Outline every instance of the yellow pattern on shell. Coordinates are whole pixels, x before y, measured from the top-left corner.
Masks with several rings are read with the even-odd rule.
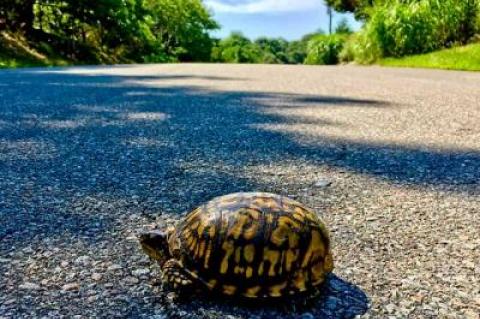
[[[297,272],[293,282],[295,287],[301,292],[306,290],[306,285],[305,281],[306,279],[305,272],[303,271],[306,271],[302,269]]]
[[[232,236],[234,239],[238,239],[242,233],[243,228],[246,223],[247,223],[249,219],[248,216],[244,215],[240,215],[238,218],[237,222],[235,224],[230,230],[228,234],[228,236]]]
[[[254,259],[255,255],[255,248],[254,244],[250,244],[244,247],[244,258],[248,263],[252,263]]]
[[[258,268],[258,276],[262,276],[264,272],[264,261],[261,261]]]
[[[277,285],[271,286],[269,289],[269,295],[273,297],[278,297],[282,296],[282,295],[281,291],[286,288],[286,287],[288,283],[286,281],[282,283]]]
[[[242,274],[246,271],[245,270],[244,268],[239,266],[235,266],[234,271],[235,274]]]
[[[334,269],[333,258],[331,253],[329,253],[325,256],[324,261],[324,271],[327,273],[331,272]]]
[[[200,237],[202,236],[206,226],[203,222],[204,221],[200,220],[200,223],[197,229],[198,236]]]
[[[212,279],[208,281],[207,286],[211,289],[213,290],[216,286],[217,285],[217,281],[216,279]]]
[[[238,265],[240,263],[242,252],[242,247],[237,247],[235,251],[235,261]]]
[[[186,221],[189,223],[190,222],[197,217],[200,213],[200,208],[197,208],[197,209],[193,211],[186,217]]]
[[[199,249],[198,258],[202,258],[204,254],[206,245],[205,241],[204,240],[200,242]]]
[[[311,231],[311,240],[308,247],[307,252],[306,252],[303,260],[301,266],[303,268],[307,267],[312,260],[316,260],[324,254],[325,249],[323,245],[322,240],[320,233],[316,230]]]
[[[233,253],[235,248],[234,243],[230,241],[227,241],[223,243],[222,248],[225,252],[223,259],[221,263],[220,272],[222,274],[226,274],[228,270],[229,263],[229,259],[230,257]]]
[[[244,296],[251,298],[256,297],[257,297],[258,292],[261,290],[261,286],[256,286],[249,288],[245,291]]]
[[[272,277],[276,275],[275,271],[275,267],[279,261],[280,253],[279,251],[275,250],[271,250],[267,248],[265,248],[264,251],[264,260],[269,261],[270,264],[269,267],[268,275]]]
[[[232,285],[223,285],[223,290],[224,294],[228,295],[232,295],[236,293],[237,287]]]
[[[246,210],[251,218],[255,220],[258,220],[260,216],[260,214],[257,210],[253,209],[246,209]]]
[[[243,235],[244,239],[248,241],[253,239],[257,234],[259,225],[258,224],[257,222],[254,222],[250,227],[245,230],[244,229]]]
[[[210,240],[208,246],[208,247],[205,253],[204,264],[204,268],[207,269],[209,268],[209,262],[212,251],[212,240]]]
[[[253,268],[249,266],[246,268],[245,275],[247,279],[248,279],[252,277],[253,275]]]
[[[278,227],[274,229],[270,238],[270,241],[278,247],[280,247],[287,239],[287,235],[288,229],[284,227],[278,226]]]
[[[269,213],[271,214],[267,214],[266,217],[266,221],[268,224],[272,224],[274,220],[274,218],[273,214]]]
[[[209,228],[208,232],[209,236],[209,238],[214,238],[215,236],[215,232],[216,230],[215,225],[211,225]]]
[[[320,261],[311,267],[312,283],[313,284],[315,285],[320,283],[324,281],[324,267],[323,262],[320,262]]]
[[[282,216],[278,218],[278,227],[288,227],[296,229],[296,230],[301,228],[300,224],[297,222],[286,216]]]
[[[300,222],[302,222],[302,224],[305,220],[303,212],[299,213],[298,214],[297,212],[293,214],[293,217]],[[301,209],[296,208],[295,211],[298,209],[299,210]]]
[[[298,250],[294,250],[288,249],[285,256],[285,268],[288,273],[292,268],[292,266],[297,259],[298,255]]]
[[[215,199],[193,211],[181,225],[183,231],[177,233],[180,246],[178,250],[187,254],[184,259],[186,270],[197,269],[198,279],[205,283],[208,288],[229,295],[240,294],[247,297],[278,297],[305,290],[324,281],[326,274],[333,269],[333,261],[331,256],[328,233],[325,226],[315,213],[297,202],[284,197],[263,193],[243,193]],[[237,283],[243,280],[248,288],[239,292]]]

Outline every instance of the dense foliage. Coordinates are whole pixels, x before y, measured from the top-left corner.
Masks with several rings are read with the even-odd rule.
[[[203,5],[201,0],[36,0],[9,0],[0,2],[0,30],[4,29],[13,32],[20,32],[40,50],[57,52],[71,59],[79,61],[100,62],[111,60],[128,59],[139,61],[160,61],[177,60],[188,61],[209,59],[213,41],[209,35],[209,31],[219,27]]]
[[[325,0],[336,11],[352,12],[365,23],[359,32],[353,33],[346,20],[340,20],[333,35],[324,35],[320,32],[309,34],[297,41],[287,41],[281,38],[259,38],[253,41],[236,31],[224,39],[213,39],[209,32],[219,27],[201,0],[0,0],[0,31],[5,30],[19,35],[19,39],[31,46],[40,54],[50,58],[89,63],[195,61],[237,63],[302,64],[331,64],[354,61],[362,63],[370,63],[385,57],[400,57],[408,55],[425,53],[470,42],[480,30],[480,0]]]
[[[307,47],[310,40],[322,32],[305,35],[301,40],[289,42],[281,38],[270,38],[262,37],[252,41],[238,32],[233,32],[230,36],[218,41],[212,51],[212,61],[216,62],[237,63],[256,63],[279,64],[300,64],[304,63],[307,53]]]
[[[438,49],[468,42],[478,30],[477,21],[480,9],[478,0],[392,0],[383,4],[372,7],[369,12],[369,17],[364,27],[357,36],[353,39],[354,43],[347,44],[346,49],[353,53],[354,59],[360,62],[371,62],[383,57],[399,57],[407,55],[430,52]],[[345,53],[345,57],[353,55]]]
[[[332,35],[320,35],[315,37],[309,41],[307,51],[307,56],[305,60],[305,64],[324,64],[331,65],[339,63],[339,55],[343,48],[345,41],[345,36],[341,34],[334,34]]]
[[[212,60],[216,62],[241,63],[254,63],[259,62],[260,54],[260,49],[253,44],[250,40],[238,32],[234,32],[228,37],[218,41],[217,45],[213,48],[212,55]]]
[[[334,9],[339,12],[350,12],[354,13],[357,18],[365,18],[368,14],[368,9],[372,7],[375,4],[383,3],[385,1],[379,0],[326,0],[325,2]]]

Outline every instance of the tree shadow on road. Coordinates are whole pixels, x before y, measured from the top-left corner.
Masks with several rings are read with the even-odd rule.
[[[0,214],[2,221],[0,236],[2,253],[50,238],[63,241],[67,244],[77,235],[94,248],[98,240],[107,240],[112,228],[124,228],[129,215],[138,214],[154,222],[160,212],[174,219],[184,212],[215,196],[233,192],[260,190],[284,193],[284,189],[270,183],[268,177],[246,173],[259,166],[277,166],[282,163],[294,166],[306,163],[316,166],[338,167],[396,183],[421,187],[446,187],[454,191],[476,191],[480,177],[480,152],[467,150],[435,151],[375,143],[364,143],[321,136],[313,144],[301,144],[292,133],[268,130],[263,127],[285,124],[331,126],[343,124],[319,119],[291,118],[267,112],[270,107],[368,107],[385,108],[396,107],[386,102],[329,96],[311,96],[275,93],[233,92],[216,91],[205,87],[161,85],[169,76],[92,76],[64,73],[45,73],[32,70],[21,72],[21,82],[17,73],[0,73],[0,81],[15,84],[3,90],[0,105]],[[299,179],[295,188],[305,187]],[[148,83],[155,79],[155,86]]]

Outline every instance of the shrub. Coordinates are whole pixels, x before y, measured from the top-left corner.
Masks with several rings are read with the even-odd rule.
[[[346,18],[342,18],[337,25],[335,29],[335,33],[340,34],[352,34],[353,32],[353,31],[349,24],[347,19]]]
[[[233,32],[230,36],[224,39],[220,40],[216,46],[212,50],[212,61],[216,62],[239,63],[257,63],[260,58],[260,50],[258,47],[242,34],[238,32]]]
[[[480,0],[477,0],[477,8],[476,15],[475,32],[477,37],[477,39],[480,34]]]
[[[425,53],[444,47],[448,47],[458,43],[466,43],[475,33],[475,22],[478,16],[480,0],[393,0],[383,5],[378,5],[371,8],[369,14],[370,18],[356,39],[356,43],[349,49],[355,53],[355,60],[365,63],[374,61],[379,58],[391,56],[398,57],[406,55]]]
[[[307,49],[307,56],[305,60],[305,64],[319,64],[323,65],[325,64],[330,65],[339,63],[339,53],[341,52],[345,42],[346,37],[343,35],[334,34],[332,35],[319,35],[313,38],[308,42]]]
[[[426,1],[422,1],[408,4],[397,3],[393,7],[383,6],[376,9],[365,29],[365,33],[371,41],[376,43],[369,44],[367,40],[367,45],[378,46],[383,56],[400,56],[408,54],[421,53],[431,51],[439,46],[438,41],[435,37],[436,29],[435,20]]]
[[[339,61],[342,62],[352,62],[359,59],[362,52],[360,52],[360,45],[361,41],[360,37],[361,35],[360,33],[356,33],[351,35],[346,39],[346,40],[343,46],[343,48],[339,54]],[[365,60],[365,58],[361,59]]]

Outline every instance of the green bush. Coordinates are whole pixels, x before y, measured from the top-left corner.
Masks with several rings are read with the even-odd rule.
[[[339,53],[341,52],[345,42],[346,36],[337,34],[331,35],[319,35],[313,38],[308,42],[307,49],[307,56],[305,60],[305,64],[310,64],[331,65],[339,63]]]
[[[259,48],[240,32],[233,32],[230,36],[219,41],[216,46],[212,49],[212,55],[211,59],[215,62],[238,63],[258,63],[261,55]]]
[[[478,16],[480,0],[393,0],[383,5],[378,5],[371,8],[369,14],[370,18],[356,39],[356,43],[349,48],[354,53],[356,61],[364,63],[372,62],[379,58],[392,56],[397,57],[430,52],[445,47],[449,47],[458,43],[466,43],[474,34],[476,30],[475,22]]]
[[[253,41],[246,37],[241,32],[234,32],[229,36],[220,40],[216,40],[213,47],[211,55],[211,61],[215,62],[232,63],[252,63],[275,64],[300,64],[304,63],[307,53],[308,42],[319,35],[319,32],[306,35],[300,40],[290,42],[281,38],[273,38],[261,37]]]
[[[477,38],[480,34],[480,0],[477,0],[477,9],[476,24],[475,31],[477,35]]]
[[[355,33],[355,34],[350,35],[346,40],[340,53],[339,54],[339,61],[347,63],[348,62],[353,62],[359,54],[358,52],[359,42],[359,38],[360,34],[359,33]]]

